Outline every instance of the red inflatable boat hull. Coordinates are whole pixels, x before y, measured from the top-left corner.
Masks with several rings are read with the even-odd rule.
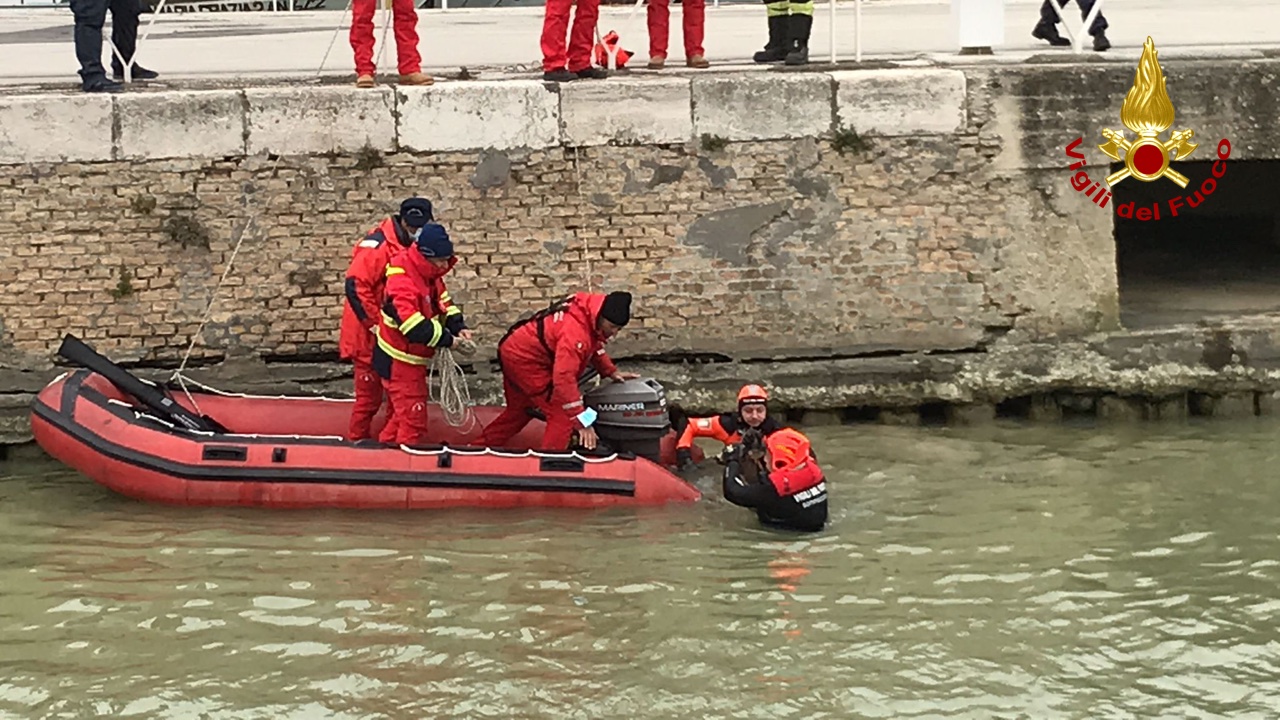
[[[343,438],[353,401],[314,397],[260,397],[205,391],[175,392],[174,401],[218,422],[232,433],[200,433],[172,427],[96,373],[79,369],[60,376],[40,392],[32,406],[32,426],[36,441],[47,453],[113,491],[138,500],[179,505],[395,509],[540,506],[582,508],[692,502],[701,497],[697,489],[663,466],[633,455],[532,451],[542,435],[543,423],[535,419],[504,449],[473,447],[483,428],[502,408],[475,407],[477,423],[464,434],[444,422],[436,406],[430,414],[434,445],[408,448],[349,442]],[[662,461],[674,466],[674,431],[663,439]],[[375,421],[375,434],[385,421],[381,415]]]

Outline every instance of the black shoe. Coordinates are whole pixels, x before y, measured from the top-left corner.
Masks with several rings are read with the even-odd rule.
[[[566,68],[553,71],[545,71],[543,77],[544,81],[559,82],[567,82],[577,79],[577,75],[568,71]]]
[[[605,79],[609,77],[609,73],[605,68],[589,67],[573,73],[577,78],[586,79]]]
[[[1111,47],[1111,44],[1103,32],[1100,32],[1094,36],[1093,45],[1093,49],[1100,52],[1105,51]]]
[[[1054,26],[1048,26],[1036,25],[1032,32],[1032,36],[1038,39],[1044,40],[1048,42],[1053,46],[1065,47],[1072,43],[1068,40],[1060,35]]]
[[[756,52],[753,56],[753,61],[757,63],[768,63],[784,61],[788,51],[788,43],[789,15],[777,15],[768,18],[769,38],[763,50]]]
[[[158,72],[136,65],[131,69],[131,80],[152,80],[160,77]],[[119,80],[124,78],[123,67],[117,67],[113,66],[113,78]]]
[[[89,82],[83,85],[83,91],[90,93],[98,93],[102,92],[109,93],[115,93],[123,91],[123,84],[104,78],[102,79]]]
[[[789,16],[790,42],[790,49],[785,58],[785,64],[793,66],[808,64],[808,45],[813,19],[812,15],[804,15],[794,14]]]

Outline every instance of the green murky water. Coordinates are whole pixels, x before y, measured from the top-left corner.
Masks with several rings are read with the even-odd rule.
[[[725,504],[714,493],[700,505],[640,511],[384,513],[178,509],[141,505],[115,496],[53,463],[0,464],[0,718],[839,718],[1276,718],[1280,710],[1280,493],[1276,490],[1279,424],[1262,420],[1116,428],[909,429],[862,426],[811,431],[832,480],[832,524],[819,536],[789,536],[759,529],[751,513]],[[708,469],[699,484],[714,488]]]

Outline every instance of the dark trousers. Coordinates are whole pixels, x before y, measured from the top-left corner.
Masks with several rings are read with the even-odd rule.
[[[1057,13],[1050,4],[1050,0],[1045,0],[1042,4],[1040,13],[1041,17],[1039,25],[1048,28],[1056,26],[1058,19]],[[1100,10],[1088,30],[1090,35],[1096,35],[1106,30],[1108,23]],[[1093,8],[1094,0],[1074,0],[1079,8],[1083,20]],[[1058,3],[1062,6],[1065,15],[1066,6],[1070,4],[1071,0],[1062,0]]]
[[[75,19],[74,37],[76,54],[81,67],[79,73],[85,86],[105,79],[106,75],[102,60],[103,48],[102,33],[108,9],[112,16],[112,42],[126,62],[130,60],[135,52],[140,10],[140,0],[68,0]],[[123,64],[112,55],[112,69],[123,73]]]

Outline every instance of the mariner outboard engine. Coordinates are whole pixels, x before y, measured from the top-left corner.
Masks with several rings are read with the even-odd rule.
[[[598,415],[594,425],[598,436],[604,445],[617,452],[630,452],[660,464],[661,441],[671,428],[664,387],[652,378],[639,378],[618,383],[607,380],[583,396],[585,406],[595,409]]]

